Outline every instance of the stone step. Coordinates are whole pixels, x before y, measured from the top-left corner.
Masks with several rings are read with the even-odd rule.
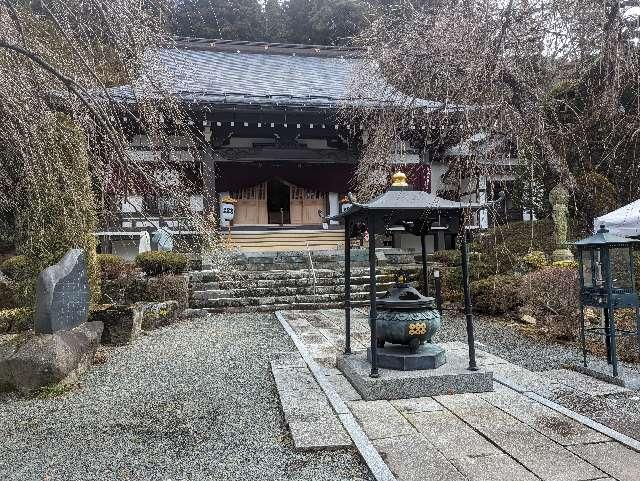
[[[316,380],[298,353],[286,353],[271,362],[271,369],[281,404],[285,422],[289,428],[295,449],[300,450],[342,448],[352,446],[352,441]]]
[[[216,282],[234,279],[260,280],[306,279],[313,278],[313,271],[310,269],[297,269],[293,270],[281,269],[275,269],[248,273],[211,270],[195,271],[190,274],[191,283],[206,282]],[[417,265],[410,265],[411,266],[377,268],[377,275],[393,275],[399,271],[403,271],[411,273],[415,273],[420,271],[421,267]],[[315,269],[315,274],[317,279],[331,278],[342,278],[344,274],[342,269],[338,270],[330,269]],[[369,268],[356,268],[351,271],[352,278],[369,276]]]
[[[319,278],[314,282],[314,278],[307,278],[305,279],[262,280],[253,281],[251,280],[235,280],[211,282],[204,282],[192,283],[191,288],[192,292],[215,290],[228,290],[243,289],[266,288],[276,289],[279,288],[303,288],[316,286],[319,287],[344,286],[344,278]],[[394,276],[388,275],[379,275],[376,279],[377,283],[383,285],[391,285],[395,280]],[[357,277],[351,279],[351,284],[353,288],[360,286],[369,284],[369,277]],[[416,275],[411,276],[412,280]]]
[[[344,287],[341,283],[334,285],[317,286],[309,285],[305,286],[259,287],[224,289],[216,289],[196,290],[192,291],[191,298],[200,300],[207,299],[232,298],[261,297],[267,296],[271,297],[280,296],[305,295],[322,294],[340,294],[344,293]],[[369,284],[357,284],[352,286],[352,293],[361,292],[368,292],[369,288]],[[383,292],[391,288],[394,284],[389,282],[377,284],[379,290]]]
[[[230,307],[220,307],[193,309],[192,311],[210,314],[221,313],[252,313],[271,312],[291,310],[307,310],[330,309],[341,309],[345,307],[341,300],[340,302],[314,303],[301,303],[279,304],[252,306]],[[351,301],[352,308],[361,307],[365,307],[369,305],[368,301]]]
[[[290,287],[253,287],[242,289],[212,289],[192,291],[191,298],[200,300],[207,299],[240,298],[247,297],[260,297],[295,296],[321,294],[344,294],[344,286],[340,284],[328,286],[312,286],[302,287],[298,286]],[[357,284],[351,286],[351,293],[362,292],[369,292],[369,284]],[[385,292],[395,285],[388,281],[386,283],[377,284],[378,292]]]
[[[304,295],[256,297],[204,299],[192,299],[190,303],[190,308],[216,308],[239,307],[298,304],[317,304],[315,305],[334,303],[339,304],[344,301],[343,296],[339,294],[313,294],[311,295]],[[369,292],[357,292],[352,294],[351,301],[364,301],[369,299]],[[379,294],[385,293],[380,291]]]

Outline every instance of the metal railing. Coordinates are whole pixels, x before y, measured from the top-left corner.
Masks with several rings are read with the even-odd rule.
[[[314,296],[317,292],[317,279],[310,248],[309,243],[307,240],[306,244],[308,256],[313,277],[313,290]]]

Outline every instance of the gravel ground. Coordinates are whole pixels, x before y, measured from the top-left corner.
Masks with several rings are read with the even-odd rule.
[[[279,404],[268,362],[275,352],[295,349],[274,316],[269,314],[217,316],[185,322],[147,335],[132,345],[112,350],[106,363],[96,366],[84,379],[80,388],[58,397],[46,400],[26,400],[6,399],[0,401],[0,479],[21,481],[160,480],[210,480],[257,481],[296,480],[303,481],[370,480],[370,475],[354,450],[306,453],[294,452],[282,420]]]
[[[492,318],[474,315],[474,333],[476,341],[484,344],[483,350],[499,356],[511,362],[533,371],[543,371],[562,368],[564,364],[582,364],[582,351],[579,344],[562,343],[553,341],[525,332],[526,327],[522,324],[497,318]],[[463,315],[449,312],[445,312],[445,318],[434,339],[435,342],[444,342],[458,340],[466,343],[466,322]],[[588,354],[588,360],[597,359]],[[627,366],[634,365],[622,363]]]

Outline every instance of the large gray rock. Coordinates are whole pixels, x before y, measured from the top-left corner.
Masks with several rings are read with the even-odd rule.
[[[87,321],[89,312],[90,292],[86,267],[86,256],[84,251],[80,249],[70,249],[58,263],[44,269],[38,278],[36,296],[35,329],[36,333],[53,333],[58,331],[69,330]]]
[[[37,334],[26,337],[18,336],[0,344],[0,386],[8,387],[27,394],[44,386],[62,382],[71,382],[79,375],[88,370],[91,365],[102,334],[103,326],[101,322],[88,322],[67,331],[59,331],[53,334]]]

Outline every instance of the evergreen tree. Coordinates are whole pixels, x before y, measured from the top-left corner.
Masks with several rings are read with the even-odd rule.
[[[315,2],[312,0],[287,0],[284,4],[284,9],[288,34],[288,41],[294,43],[312,43],[312,31],[311,14]]]
[[[263,25],[262,8],[258,0],[181,0],[176,3],[174,14],[174,30],[176,34],[184,36],[194,36],[208,38],[221,38],[229,40],[263,40]]]
[[[288,27],[283,4],[277,0],[266,0],[264,7],[264,40],[271,42],[286,42],[290,41],[288,33]]]
[[[359,0],[316,0],[311,15],[311,23],[312,29],[311,38],[313,43],[328,45],[344,45],[361,30],[364,23],[365,15],[365,7]]]

